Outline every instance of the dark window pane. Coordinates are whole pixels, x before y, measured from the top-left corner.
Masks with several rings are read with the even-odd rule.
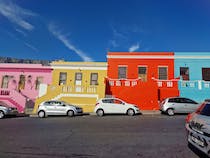
[[[206,81],[210,81],[210,68],[202,68],[202,79]]]
[[[159,69],[158,73],[159,71],[159,79],[162,80],[167,80],[168,79],[167,72],[167,67],[161,67],[157,68]]]
[[[203,108],[200,113],[201,115],[210,116],[210,104],[206,104]]]
[[[126,79],[127,77],[127,67],[119,67],[118,70],[118,77],[119,79],[123,78]]]
[[[180,67],[180,76],[182,76],[182,79],[185,80],[189,80],[189,68],[187,67]]]

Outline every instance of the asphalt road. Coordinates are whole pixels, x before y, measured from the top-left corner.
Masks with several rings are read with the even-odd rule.
[[[119,115],[115,116],[108,116],[100,117],[89,115],[84,116],[79,116],[71,118],[67,117],[50,117],[42,119],[34,117],[5,118],[0,120],[0,158],[80,158],[108,158],[112,157],[125,158],[133,158],[137,157],[142,158],[197,158],[198,156],[188,148],[187,143],[184,125],[186,115],[178,115],[171,117],[164,115],[141,115],[132,117]]]

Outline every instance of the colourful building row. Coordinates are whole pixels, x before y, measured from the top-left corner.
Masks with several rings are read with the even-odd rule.
[[[17,107],[20,112],[36,112],[38,106],[42,101],[51,100],[62,100],[82,107],[85,112],[92,112],[97,100],[104,97],[118,97],[128,102],[136,104],[143,110],[158,110],[159,108],[158,103],[167,97],[174,96],[181,96],[191,98],[201,103],[205,99],[210,98],[210,53],[186,53],[182,52],[178,53],[170,52],[137,52],[133,53],[123,52],[108,52],[107,57],[107,62],[74,62],[56,61],[51,63],[50,66],[43,66],[39,64],[0,64],[0,81],[1,85],[0,92],[0,101],[12,106]]]

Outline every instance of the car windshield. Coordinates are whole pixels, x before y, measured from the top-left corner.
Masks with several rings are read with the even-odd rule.
[[[210,116],[210,103],[208,103],[204,106],[202,107],[204,108],[200,109],[200,113],[201,115]]]

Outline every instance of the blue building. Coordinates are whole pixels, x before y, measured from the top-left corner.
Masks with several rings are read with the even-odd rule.
[[[187,97],[193,99],[198,102],[202,102],[206,99],[210,99],[210,52],[186,52],[188,53],[182,52],[175,52],[175,77],[180,77],[180,79],[178,85],[180,93],[180,96],[185,97]]]

